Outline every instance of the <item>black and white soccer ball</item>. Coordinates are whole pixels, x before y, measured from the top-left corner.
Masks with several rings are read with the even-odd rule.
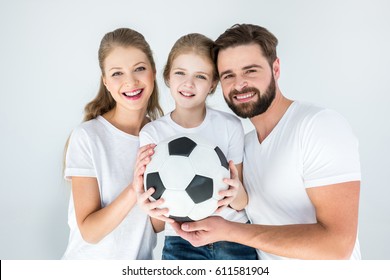
[[[219,147],[211,144],[203,138],[194,134],[180,134],[162,141],[156,146],[151,161],[147,166],[144,175],[144,183],[145,191],[152,187],[156,190],[153,194],[151,200],[156,200],[162,197],[165,201],[159,208],[169,208],[169,217],[179,222],[200,220],[213,214],[217,208],[217,202],[222,198],[218,194],[219,191],[228,189],[228,185],[223,182],[223,178],[230,178],[229,166],[225,156]]]

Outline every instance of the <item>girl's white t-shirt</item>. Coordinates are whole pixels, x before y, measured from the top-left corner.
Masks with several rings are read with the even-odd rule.
[[[198,126],[194,128],[184,128],[173,121],[171,117],[171,113],[169,113],[159,119],[149,123],[144,126],[140,133],[140,147],[152,143],[156,144],[165,139],[183,133],[196,134],[219,147],[226,157],[228,161],[231,160],[236,164],[242,163],[243,155],[244,133],[241,121],[237,117],[225,112],[212,109],[207,107],[204,121]],[[238,211],[228,207],[218,214],[228,220],[236,222],[246,223],[248,219],[244,210]],[[169,224],[165,224],[165,236],[178,236]]]

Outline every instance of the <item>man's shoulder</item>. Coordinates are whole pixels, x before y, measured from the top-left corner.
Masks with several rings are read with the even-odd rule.
[[[307,102],[295,101],[292,106],[291,114],[289,116],[290,120],[296,124],[303,123],[309,124],[313,121],[322,119],[331,121],[332,120],[339,120],[343,119],[343,116],[334,110],[329,108],[323,107],[319,105],[312,103]]]

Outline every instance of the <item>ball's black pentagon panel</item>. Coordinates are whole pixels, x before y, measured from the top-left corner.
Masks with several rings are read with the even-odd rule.
[[[218,156],[221,163],[221,166],[225,167],[228,171],[229,169],[229,167],[228,162],[225,156],[218,146],[214,149]]]
[[[152,187],[156,190],[155,191],[151,196],[155,199],[159,199],[164,192],[166,188],[165,188],[163,183],[158,172],[153,172],[155,173],[151,173],[147,174],[146,181],[146,186],[145,186],[147,190]]]
[[[193,141],[187,137],[181,137],[176,139],[175,139],[168,143],[169,153],[171,155],[185,156],[188,157],[196,146],[197,144]]]
[[[186,217],[172,216],[171,215],[168,217],[178,222],[192,222],[195,220],[193,220],[188,217]]]
[[[211,198],[213,194],[213,180],[210,178],[204,176],[198,175],[196,175],[186,189],[186,191],[192,200],[196,203],[200,203],[207,200]]]

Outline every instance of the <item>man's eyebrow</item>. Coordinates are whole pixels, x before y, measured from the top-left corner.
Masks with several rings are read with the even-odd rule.
[[[260,69],[264,68],[260,65],[256,64],[253,64],[245,66],[240,70],[247,70],[253,68],[262,68]],[[221,72],[219,76],[222,77],[223,75],[233,73],[233,71],[231,70],[228,70]]]
[[[264,68],[260,65],[256,64],[252,64],[247,66],[246,66],[241,69],[244,70],[245,70],[253,68]]]
[[[227,70],[222,72],[218,75],[221,77],[226,74],[231,73],[232,73],[232,70]]]

